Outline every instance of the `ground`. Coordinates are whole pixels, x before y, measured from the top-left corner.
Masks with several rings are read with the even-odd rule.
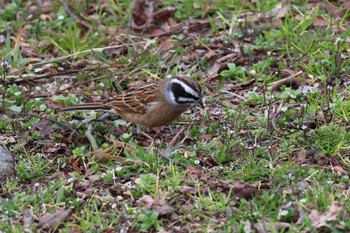
[[[0,2],[0,144],[9,149],[15,160],[15,171],[0,181],[0,232],[7,232],[227,232],[350,232],[350,227],[350,133],[349,129],[350,109],[349,89],[350,79],[350,6],[348,1],[275,1],[183,0],[159,1],[142,0],[98,1],[31,1],[17,0],[10,3]],[[135,126],[117,116],[89,111],[60,112],[61,108],[84,102],[103,100],[134,86],[175,76],[188,76],[201,82],[205,97],[205,109],[191,108],[172,124],[141,134],[135,133]]]

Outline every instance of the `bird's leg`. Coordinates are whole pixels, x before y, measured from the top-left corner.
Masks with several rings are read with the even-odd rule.
[[[174,136],[170,142],[169,144],[168,142],[165,150],[163,155],[162,153],[161,156],[165,159],[169,160],[171,152],[173,147],[180,135],[185,129],[185,127],[182,127],[178,133]]]
[[[136,132],[132,132],[138,134],[138,135],[142,135],[149,139],[149,140],[154,141],[154,138],[150,136],[150,135],[145,132],[146,130],[147,132],[147,128],[145,127],[144,127],[137,125]]]
[[[154,141],[154,138],[153,138],[149,135],[146,133],[142,131],[140,134],[144,136],[149,139],[149,140]]]
[[[154,127],[155,128],[150,128],[156,133],[156,137],[157,135],[163,142],[165,139],[165,138],[163,134],[156,128]]]

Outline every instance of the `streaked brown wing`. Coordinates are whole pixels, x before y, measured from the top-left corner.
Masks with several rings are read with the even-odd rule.
[[[105,104],[116,110],[116,111],[140,113],[146,113],[147,109],[147,105],[148,105],[159,100],[156,96],[157,96],[157,86],[154,82],[147,85],[133,89],[130,89],[126,91],[121,93],[105,102]]]

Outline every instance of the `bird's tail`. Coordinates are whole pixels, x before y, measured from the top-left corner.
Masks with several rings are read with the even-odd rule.
[[[82,111],[86,110],[103,111],[107,112],[111,110],[111,107],[101,102],[94,102],[90,103],[85,103],[59,109],[56,110],[61,111],[78,111],[82,110]]]

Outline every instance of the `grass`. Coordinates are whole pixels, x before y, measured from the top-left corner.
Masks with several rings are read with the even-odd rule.
[[[41,220],[49,224],[41,231],[80,232],[102,232],[106,231],[149,232],[169,231],[192,232],[346,232],[350,230],[349,211],[349,151],[350,146],[349,121],[350,117],[349,82],[350,61],[349,56],[349,31],[347,23],[350,14],[344,3],[328,3],[313,8],[308,1],[291,1],[290,5],[283,5],[278,1],[259,1],[255,3],[221,0],[217,1],[177,0],[164,2],[160,7],[174,7],[178,10],[172,18],[178,23],[185,22],[187,26],[162,38],[149,36],[153,31],[136,32],[130,29],[131,14],[130,1],[108,2],[89,1],[83,4],[69,4],[70,14],[58,0],[49,6],[30,1],[18,0],[4,6],[0,11],[0,53],[2,64],[0,68],[0,143],[7,147],[15,157],[15,174],[1,180],[0,191],[0,232],[36,231]],[[108,97],[135,84],[177,75],[188,75],[200,81],[206,94],[206,109],[188,111],[170,126],[160,128],[163,139],[150,132],[154,140],[132,133],[134,127],[115,115],[100,121],[101,114],[88,112],[55,112],[55,108]],[[85,135],[90,124],[93,128],[92,134],[101,150],[98,155],[92,148]],[[168,153],[167,146],[173,136],[183,130],[170,152],[170,160],[164,160],[161,155]],[[201,24],[186,31],[196,19],[209,20],[209,24]],[[173,46],[162,51],[159,46],[163,40]],[[170,26],[157,22],[154,26],[168,31]],[[275,85],[285,78],[289,79],[281,85]]]

